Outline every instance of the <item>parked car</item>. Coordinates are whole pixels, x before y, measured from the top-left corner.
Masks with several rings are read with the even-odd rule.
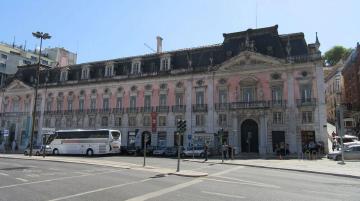
[[[344,159],[349,160],[351,160],[360,159],[360,145],[352,145],[344,149]],[[338,150],[340,151],[334,151],[333,153],[329,153],[327,156],[327,158],[335,160],[341,160],[341,155],[343,150]]]
[[[165,152],[165,156],[177,156],[178,154],[178,148],[176,147],[170,147],[166,148]],[[182,156],[184,156],[184,152],[183,154],[184,149],[182,146],[180,154]]]
[[[34,145],[33,147],[32,154],[38,156],[42,155],[43,153],[43,145],[39,146],[38,145]],[[46,145],[45,154],[47,155],[52,154],[52,150],[50,146],[48,145]],[[29,155],[30,151],[30,147],[28,146],[24,151],[24,155]]]
[[[188,148],[188,149],[184,151],[184,155],[187,156],[193,156],[193,155],[197,157],[205,157],[205,151],[203,147],[197,147],[191,148],[192,147]],[[208,150],[208,155],[209,157],[210,153]]]
[[[164,147],[160,148],[156,148],[154,151],[153,149],[153,155],[156,156],[165,156],[165,154],[166,148],[162,148]]]

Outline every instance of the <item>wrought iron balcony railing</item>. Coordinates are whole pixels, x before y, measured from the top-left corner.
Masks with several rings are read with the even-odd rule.
[[[130,107],[126,109],[127,113],[138,113],[139,112],[139,108],[135,107]]]
[[[298,107],[307,106],[316,106],[316,101],[318,101],[314,98],[306,98],[304,99],[297,99],[297,105]]]
[[[193,104],[193,112],[206,112],[208,111],[208,107],[207,104]]]
[[[173,105],[172,108],[172,112],[181,113],[187,112],[186,111],[186,105]]]
[[[264,108],[268,108],[269,106],[269,105],[268,101],[250,101],[246,102],[232,102],[230,105],[230,109],[253,109]]]
[[[230,105],[228,104],[230,103],[215,103],[215,110],[218,111],[227,111],[228,110]]]
[[[145,113],[149,113],[153,112],[153,107],[151,106],[146,106],[141,108],[141,112]]]
[[[162,113],[168,113],[169,111],[169,106],[157,106],[156,109],[157,112]]]

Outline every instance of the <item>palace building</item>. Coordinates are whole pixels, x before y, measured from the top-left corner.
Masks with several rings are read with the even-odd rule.
[[[222,140],[233,147],[237,155],[242,152],[255,152],[261,155],[272,154],[277,146],[287,146],[291,153],[300,153],[303,146],[311,141],[322,142],[327,147],[328,135],[326,130],[325,91],[322,60],[317,35],[315,43],[307,44],[303,33],[279,34],[276,26],[223,34],[224,41],[219,44],[172,51],[162,51],[162,39],[158,36],[157,53],[53,68],[43,65],[40,72],[39,99],[36,104],[38,109],[35,121],[35,138],[40,144],[42,128],[69,129],[89,129],[112,128],[122,131],[122,146],[127,147],[142,147],[143,133],[151,133],[149,145],[156,147],[173,147],[180,143],[185,147],[202,146],[207,142],[210,148],[215,149],[220,143],[219,130],[223,130]],[[29,142],[32,106],[34,102],[34,81],[36,73],[36,65],[19,68],[18,72],[7,83],[1,92],[0,116],[1,128],[9,130],[8,142],[16,140],[23,149]],[[187,121],[187,130],[178,142],[176,135],[176,123],[179,118]]]

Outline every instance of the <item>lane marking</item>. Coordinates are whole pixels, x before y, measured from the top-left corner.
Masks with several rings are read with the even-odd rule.
[[[3,173],[0,172],[0,175],[7,176],[9,176],[9,174]]]
[[[152,179],[142,179],[144,180],[130,182],[118,185],[102,188],[97,189],[90,191],[80,193],[67,196],[56,198],[48,201],[56,201],[63,200],[71,198],[78,197],[80,196],[89,194],[94,193],[111,189],[115,188],[119,188],[125,186],[134,184],[141,183],[151,180]]]
[[[217,176],[225,174],[239,169],[243,168],[245,167],[239,166],[229,169],[216,173],[215,173],[209,176]]]
[[[242,196],[227,194],[219,193],[204,191],[202,191],[202,193],[206,193],[207,194],[220,196],[234,198],[243,199],[246,197]]]
[[[28,182],[28,180],[21,178],[14,178],[23,182]]]
[[[303,190],[304,192],[315,193],[328,195],[341,196],[350,196],[352,195],[348,195],[345,193],[340,193],[326,192],[315,191],[309,190]]]
[[[215,176],[218,178],[226,179],[236,181],[245,183],[250,184],[257,185],[265,187],[280,188],[280,186],[269,184],[253,181],[248,180],[244,180],[236,178],[229,177],[219,176]]]
[[[253,182],[248,182],[232,181],[216,179],[208,178],[204,178],[207,180],[219,182],[226,183],[236,184],[240,184],[254,186],[261,187],[274,188],[279,189],[280,187],[278,186],[266,184],[259,183]]]
[[[123,170],[118,170],[116,171],[112,171],[99,173],[86,175],[81,175],[65,177],[52,179],[37,181],[25,183],[20,184],[16,184],[4,186],[0,186],[0,189],[2,189],[14,187],[28,185],[33,184],[44,183],[48,182],[64,180],[69,179],[82,177],[98,175],[111,173],[125,171]]]
[[[194,179],[194,180],[176,185],[171,187],[167,188],[154,192],[149,193],[126,200],[127,201],[144,201],[153,198],[158,197],[165,194],[182,189],[190,186],[195,184],[203,182],[203,180],[199,179]]]

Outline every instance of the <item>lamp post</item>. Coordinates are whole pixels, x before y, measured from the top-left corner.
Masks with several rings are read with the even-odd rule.
[[[31,157],[32,156],[33,144],[34,128],[35,124],[36,106],[37,108],[38,88],[40,71],[41,57],[42,40],[50,39],[52,37],[47,33],[39,32],[39,31],[37,32],[33,32],[32,35],[37,38],[40,38],[40,42],[39,59],[38,64],[36,70],[35,89],[34,102],[32,116],[31,137],[30,135],[30,150],[29,157]]]

